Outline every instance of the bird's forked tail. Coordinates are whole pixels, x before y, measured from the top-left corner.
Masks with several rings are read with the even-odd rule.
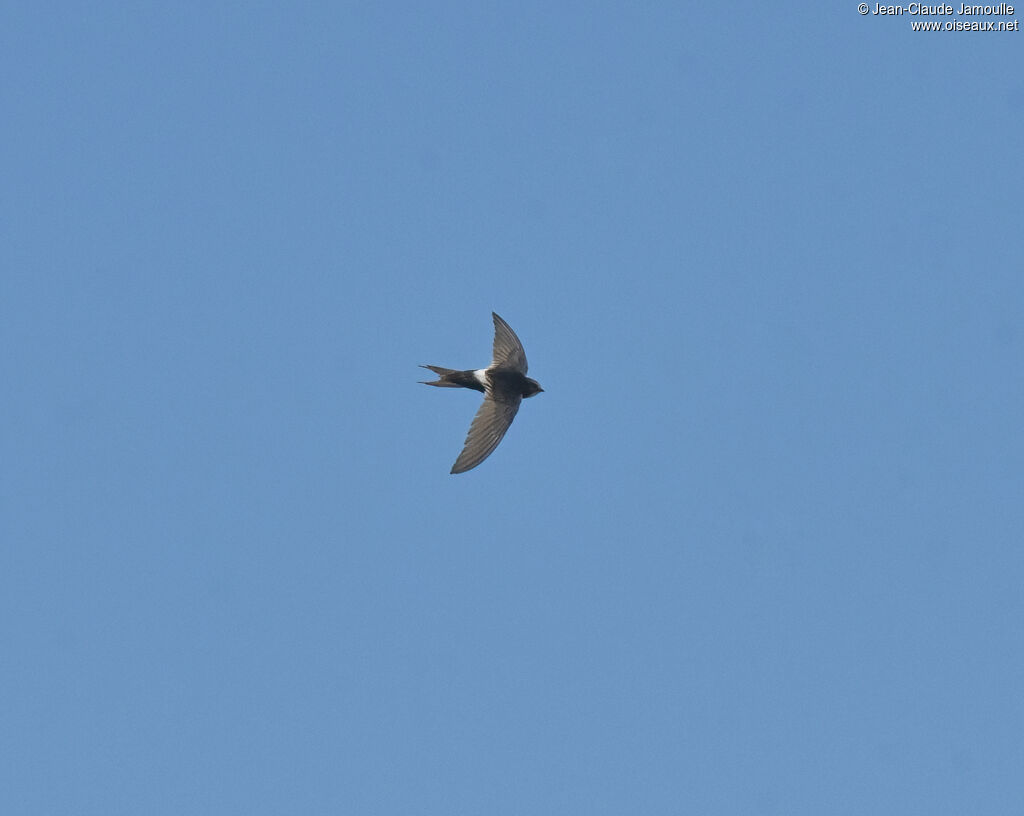
[[[429,365],[422,365],[421,367],[429,369],[440,377],[438,380],[429,382],[425,381],[420,381],[424,384],[442,387],[463,387],[460,383],[451,381],[448,376],[454,374],[461,373],[456,370]]]

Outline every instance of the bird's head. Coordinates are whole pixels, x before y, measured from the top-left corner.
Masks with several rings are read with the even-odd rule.
[[[540,386],[538,382],[530,378],[526,378],[526,385],[523,393],[523,397],[526,398],[532,397],[538,393],[543,392],[544,389]]]

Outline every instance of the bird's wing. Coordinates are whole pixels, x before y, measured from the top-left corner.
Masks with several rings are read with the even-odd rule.
[[[492,367],[513,369],[525,375],[528,369],[527,361],[524,349],[519,339],[511,328],[500,316],[492,312],[495,330]]]
[[[509,399],[495,399],[488,393],[472,422],[463,449],[451,470],[452,474],[463,473],[477,466],[493,452],[512,423],[523,398],[517,394]]]

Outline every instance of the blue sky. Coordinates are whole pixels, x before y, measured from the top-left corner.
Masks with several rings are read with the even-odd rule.
[[[24,4],[5,13],[0,353],[5,390],[0,441],[0,809],[6,814],[819,814],[1016,812],[1024,792],[1024,440],[1024,232],[1022,228],[1024,78],[1021,33],[912,33],[909,17],[859,16],[854,3],[748,7],[668,4],[312,4]],[[545,392],[526,403],[496,454],[467,475],[449,476],[480,397],[419,386],[421,362],[470,369],[489,362],[493,309],[517,330]]]

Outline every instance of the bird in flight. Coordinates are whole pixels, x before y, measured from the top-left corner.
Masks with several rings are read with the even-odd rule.
[[[500,316],[492,312],[495,331],[492,362],[488,368],[462,371],[429,365],[422,365],[439,376],[439,380],[422,383],[439,387],[462,387],[484,392],[484,401],[472,422],[462,451],[451,469],[452,474],[463,473],[479,465],[495,450],[516,416],[522,400],[543,391],[538,382],[526,376],[528,368],[525,352],[519,339],[508,324]]]

